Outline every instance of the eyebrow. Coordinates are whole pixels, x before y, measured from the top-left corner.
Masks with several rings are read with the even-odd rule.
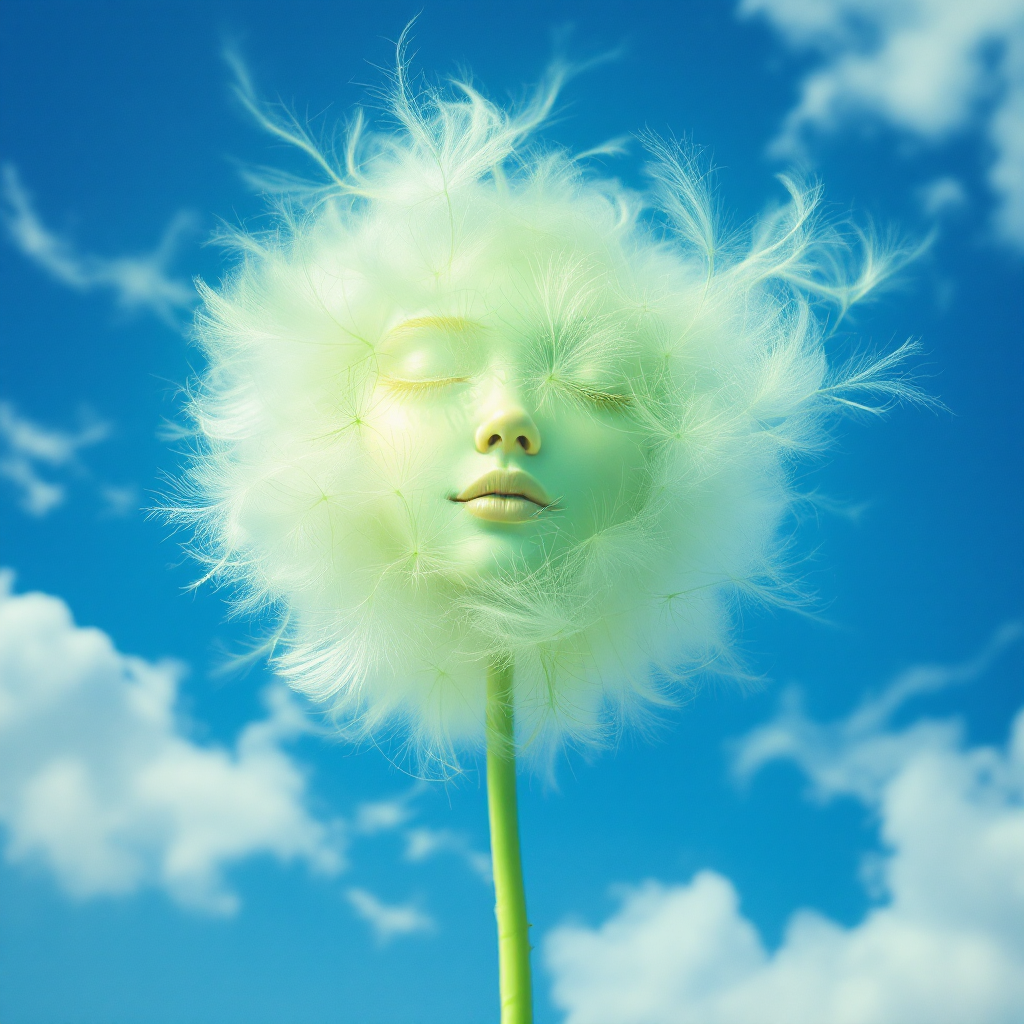
[[[435,328],[455,333],[459,333],[482,328],[481,324],[463,317],[439,315],[440,316],[425,316],[412,318],[402,322],[388,332],[389,337],[407,333],[422,329]]]

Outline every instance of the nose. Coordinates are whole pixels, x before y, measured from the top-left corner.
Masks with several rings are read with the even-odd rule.
[[[530,455],[536,455],[541,447],[541,437],[538,427],[528,412],[519,404],[513,401],[503,401],[486,415],[475,432],[475,445],[478,451],[485,454],[496,450],[506,454],[520,451]]]

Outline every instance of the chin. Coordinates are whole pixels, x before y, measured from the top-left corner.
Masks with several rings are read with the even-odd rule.
[[[481,580],[505,578],[537,571],[546,561],[555,537],[539,523],[498,523],[474,520],[467,524],[462,548],[466,567]]]

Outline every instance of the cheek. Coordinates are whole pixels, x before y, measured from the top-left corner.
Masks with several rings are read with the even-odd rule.
[[[646,501],[648,489],[649,461],[643,437],[626,423],[611,422],[583,413],[556,416],[549,424],[544,443],[548,460],[545,476],[560,493],[566,521],[578,536],[587,534],[602,526],[622,521],[637,511]]]
[[[473,437],[466,410],[461,403],[432,399],[425,401],[397,401],[386,397],[368,418],[367,446],[372,456],[383,463],[412,460],[421,472],[432,466],[435,472],[443,466],[450,463],[458,451],[466,447],[466,436]]]

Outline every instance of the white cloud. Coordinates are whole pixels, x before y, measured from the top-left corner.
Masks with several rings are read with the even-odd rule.
[[[801,155],[808,135],[814,130],[835,131],[853,118],[870,114],[925,140],[938,144],[965,130],[979,128],[994,156],[987,177],[997,200],[995,228],[1007,241],[1024,249],[1024,13],[1019,0],[742,0],[738,8],[741,16],[763,16],[792,47],[819,55],[821,64],[803,79],[798,102],[788,115],[772,147],[777,156]]]
[[[152,252],[132,256],[104,257],[78,252],[72,242],[49,229],[39,217],[15,167],[7,163],[2,169],[2,212],[10,237],[23,254],[61,284],[82,293],[100,289],[112,292],[118,304],[128,310],[148,310],[172,326],[176,324],[176,315],[195,304],[195,290],[186,282],[169,276],[169,266],[182,235],[196,229],[194,215],[180,212],[171,220],[159,244]]]
[[[757,770],[774,760],[788,759],[798,764],[812,783],[816,799],[825,800],[841,795],[851,795],[869,806],[879,804],[885,787],[913,754],[955,741],[956,729],[950,722],[921,721],[897,733],[885,727],[892,715],[910,699],[976,680],[1006,648],[1020,639],[1022,624],[1015,622],[1002,626],[978,655],[961,665],[917,665],[900,674],[878,696],[866,698],[850,716],[838,722],[823,725],[807,719],[801,707],[799,691],[792,689],[783,695],[781,711],[773,721],[755,729],[737,745],[732,769],[741,781],[750,778]]]
[[[434,829],[427,827],[416,827],[405,832],[406,847],[405,852],[405,859],[411,862],[420,862],[444,853],[452,854],[463,860],[467,866],[485,882],[492,883],[492,869],[490,855],[473,849],[465,836],[447,829]]]
[[[257,855],[268,855],[284,862],[303,861],[314,871],[333,875],[344,867],[339,823],[317,819],[309,808],[306,777],[282,746],[310,729],[305,715],[281,687],[267,691],[267,718],[246,725],[230,748],[191,741],[175,714],[180,664],[149,661],[121,653],[100,629],[77,627],[64,601],[42,593],[12,594],[9,571],[0,584],[0,821],[5,827],[7,860],[45,865],[67,892],[77,897],[133,893],[145,886],[160,887],[183,906],[228,915],[239,906],[223,875],[229,864]]]
[[[109,434],[109,425],[101,422],[88,422],[75,434],[44,427],[18,415],[9,403],[0,401],[0,434],[6,441],[12,451],[18,455],[55,467],[64,466],[74,461],[79,450],[104,440]]]
[[[106,515],[117,518],[122,518],[139,509],[141,499],[138,488],[133,485],[102,485],[99,490],[100,496],[104,503]]]
[[[20,414],[10,402],[0,401],[0,476],[16,487],[20,507],[29,515],[41,518],[63,504],[67,497],[67,476],[90,476],[79,456],[79,452],[108,438],[111,432],[111,425],[86,414],[81,417],[81,426],[75,432],[42,425]],[[99,494],[108,515],[123,516],[138,507],[138,491],[132,486],[99,485]],[[64,479],[51,479],[55,474]]]
[[[378,941],[383,945],[398,936],[432,931],[435,926],[433,919],[412,904],[390,905],[384,903],[368,890],[361,888],[350,888],[345,895],[357,914],[371,926]]]
[[[19,493],[19,504],[26,513],[34,517],[41,518],[63,503],[66,497],[66,490],[63,484],[58,484],[47,481],[38,475],[31,461],[23,458],[0,458],[0,475],[15,487]]]
[[[962,183],[956,178],[949,176],[941,176],[920,187],[918,191],[918,198],[925,213],[931,217],[936,218],[945,213],[959,210],[966,206],[968,200],[967,193]]]
[[[146,887],[159,887],[182,906],[214,914],[232,914],[240,903],[224,877],[230,865],[255,856],[270,856],[282,862],[304,862],[312,871],[333,877],[345,868],[347,837],[397,831],[404,842],[404,860],[417,863],[444,853],[455,855],[489,883],[490,859],[451,830],[407,826],[417,812],[412,805],[427,788],[420,782],[394,797],[358,804],[351,823],[312,812],[305,773],[283,748],[298,736],[320,732],[283,686],[266,691],[267,717],[245,725],[231,746],[195,743],[176,711],[177,691],[184,666],[172,661],[153,662],[121,653],[103,630],[77,626],[64,600],[42,593],[13,594],[13,573],[0,569],[0,832],[7,861],[45,867],[66,893],[77,898],[133,894]],[[347,889],[345,898],[383,944],[398,936],[434,931],[434,920],[416,904],[388,905],[364,888]]]
[[[354,830],[361,834],[370,835],[395,829],[403,825],[413,817],[415,813],[411,806],[413,801],[423,790],[423,785],[418,783],[400,796],[384,800],[363,802],[357,805],[354,821]]]
[[[417,864],[442,854],[453,855],[464,862],[472,872],[489,885],[492,881],[491,860],[489,854],[474,849],[466,836],[448,829],[438,829],[419,825],[404,829],[416,816],[415,800],[427,790],[423,782],[418,782],[401,795],[390,799],[360,803],[356,809],[352,830],[357,834],[372,835],[401,829],[405,843],[404,860]]]
[[[43,426],[18,414],[10,402],[0,402],[0,474],[19,489],[21,507],[30,515],[42,517],[64,502],[66,495],[65,484],[47,480],[40,473],[40,469],[81,471],[78,452],[107,438],[110,432],[109,424],[88,419],[77,432],[69,432]]]
[[[736,747],[736,771],[745,777],[772,759],[794,760],[808,775],[819,799],[845,794],[859,799],[877,814],[884,849],[867,864],[883,900],[853,927],[844,927],[807,908],[792,914],[779,949],[768,951],[753,925],[740,912],[737,891],[728,879],[712,871],[699,872],[687,885],[648,884],[624,891],[621,908],[598,928],[563,924],[545,942],[546,961],[554,977],[553,997],[569,1024],[959,1024],[969,1021],[1003,1024],[1024,1019],[1024,708],[1015,718],[1007,747],[964,747],[957,723],[919,721],[903,729],[892,729],[889,718],[908,698],[975,677],[1021,630],[1016,625],[1003,631],[977,660],[955,668],[927,667],[909,671],[843,721],[822,726],[808,719],[793,698],[774,721],[754,731]]]

